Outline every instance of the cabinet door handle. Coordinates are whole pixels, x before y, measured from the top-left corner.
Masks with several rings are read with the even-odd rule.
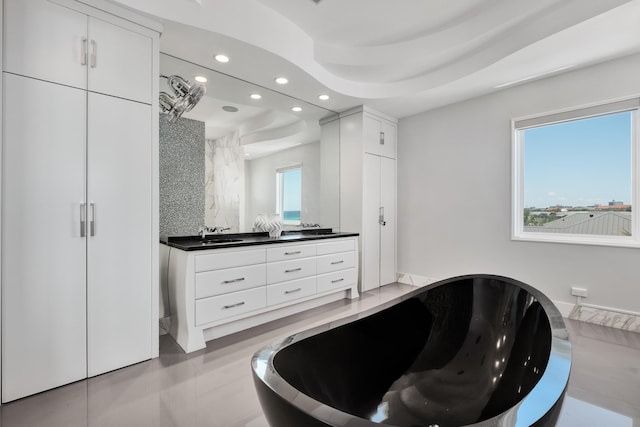
[[[384,145],[385,143],[385,136],[384,132],[380,132],[380,145]]]
[[[90,236],[95,236],[95,221],[96,207],[95,203],[90,203],[90,208],[91,216],[89,222],[89,226]]]
[[[336,265],[344,263],[344,260],[339,260],[341,261],[337,261],[331,262],[331,265]]]
[[[81,54],[80,52],[81,60],[81,65],[87,65],[87,38],[83,37],[81,39]]]
[[[338,283],[343,281],[346,279],[342,278],[339,278],[341,279],[333,280],[331,281],[332,285],[334,283]]]
[[[300,254],[303,252],[299,251],[296,251],[292,252],[285,252],[284,254],[285,256],[292,255]]]
[[[241,302],[229,305],[225,305],[224,304],[223,309],[228,309],[238,307],[244,305],[245,303],[246,302],[242,301]]]
[[[285,270],[285,273],[290,273],[300,271],[303,269],[301,268],[294,268],[296,269]]]
[[[298,289],[289,290],[285,291],[285,294],[290,294],[301,291],[302,289],[300,288],[296,288]]]
[[[95,69],[97,62],[97,45],[96,41],[92,39],[91,41],[91,45],[92,49],[90,57],[90,66]]]
[[[379,210],[379,224],[383,226],[386,226],[386,223],[384,215],[384,207],[380,207]]]
[[[221,283],[223,284],[228,284],[240,282],[245,280],[245,278],[243,277],[239,278],[230,280],[226,280]]]
[[[80,207],[80,237],[86,237],[86,204],[81,202]]]

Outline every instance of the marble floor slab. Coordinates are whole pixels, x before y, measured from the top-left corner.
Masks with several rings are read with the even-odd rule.
[[[269,427],[262,414],[252,381],[250,359],[255,351],[277,339],[382,304],[415,288],[408,285],[394,284],[363,294],[360,299],[338,301],[325,306],[209,342],[206,349],[185,355],[168,335],[162,336],[159,358],[0,406],[0,427],[102,427],[110,426],[127,427]],[[573,343],[573,365],[567,394],[557,425],[561,427],[640,427],[640,334],[633,332],[567,319]]]

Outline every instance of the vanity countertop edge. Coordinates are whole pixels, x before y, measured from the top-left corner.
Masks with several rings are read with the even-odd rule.
[[[160,243],[185,251],[192,251],[231,248],[270,244],[281,244],[350,237],[357,237],[360,233],[344,232],[337,232],[319,233],[315,230],[312,231],[289,231],[283,232],[281,236],[277,238],[270,237],[268,233],[240,233],[218,234],[209,234],[203,239],[200,235],[182,236],[161,236]],[[225,242],[215,242],[217,240],[228,240]],[[207,240],[215,243],[206,243]]]

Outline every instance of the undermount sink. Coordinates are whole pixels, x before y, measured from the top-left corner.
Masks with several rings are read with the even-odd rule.
[[[215,244],[226,243],[241,242],[242,240],[243,239],[225,238],[206,238],[202,240],[203,245],[204,244]]]
[[[319,229],[317,230],[302,230],[302,234],[313,235],[324,235],[335,234],[332,229]]]

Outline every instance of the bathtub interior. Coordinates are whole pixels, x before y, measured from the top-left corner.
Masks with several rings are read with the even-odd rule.
[[[295,342],[279,350],[272,359],[275,369],[284,380],[306,395],[333,408],[374,422],[402,427],[437,425],[441,427],[467,425],[487,420],[501,414],[519,402],[536,384],[546,368],[551,348],[551,330],[548,319],[540,303],[528,292],[518,285],[498,279],[468,278],[432,288],[370,316]]]

